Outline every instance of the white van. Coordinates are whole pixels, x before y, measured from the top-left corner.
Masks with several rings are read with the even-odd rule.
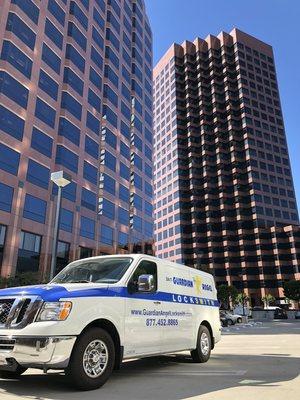
[[[220,340],[221,329],[219,315],[219,305],[213,277],[205,272],[146,255],[124,255],[93,257],[72,262],[61,271],[49,284],[0,290],[0,377],[17,377],[30,367],[39,368],[45,372],[49,369],[64,369],[67,376],[77,388],[84,390],[94,389],[103,385],[114,369],[119,368],[122,360],[188,350],[195,362],[207,362],[216,342]]]

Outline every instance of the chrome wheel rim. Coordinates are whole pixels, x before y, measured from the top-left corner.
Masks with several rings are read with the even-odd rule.
[[[201,351],[203,355],[207,355],[209,353],[210,345],[209,338],[206,332],[202,332],[200,340]]]
[[[102,340],[96,339],[89,343],[86,348],[83,355],[83,368],[87,376],[91,378],[97,378],[102,375],[104,371],[107,366],[108,360],[108,350],[106,344]]]

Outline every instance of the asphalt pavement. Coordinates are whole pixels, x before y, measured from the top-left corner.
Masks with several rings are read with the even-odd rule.
[[[63,373],[53,372],[45,374],[38,370],[29,370],[18,380],[0,380],[0,400],[30,399],[41,400],[45,399],[58,400],[183,400],[234,400],[238,399],[249,400],[299,400],[300,386],[300,321],[272,321],[272,322],[241,324],[228,328],[224,328],[221,342],[217,344],[208,363],[204,364],[193,364],[188,354],[184,353],[129,361],[125,362],[119,371],[114,372],[110,380],[100,389],[88,392],[78,392],[65,385]]]

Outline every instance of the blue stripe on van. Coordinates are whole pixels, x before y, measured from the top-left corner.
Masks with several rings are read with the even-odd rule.
[[[71,291],[69,291],[62,286],[56,285],[39,285],[35,286],[31,286],[14,288],[9,288],[0,290],[0,296],[24,296],[24,297],[32,295],[41,297],[45,301],[58,301],[65,298],[94,297],[117,297],[139,299],[153,301],[173,302],[177,303],[210,306],[215,307],[219,307],[219,303],[218,300],[195,296],[192,295],[180,294],[159,291],[154,293],[136,293],[132,294],[128,293],[127,287],[90,288]]]

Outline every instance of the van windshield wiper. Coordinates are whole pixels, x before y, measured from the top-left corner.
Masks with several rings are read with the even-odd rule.
[[[88,280],[74,280],[72,281],[68,281],[64,283],[94,283]]]

